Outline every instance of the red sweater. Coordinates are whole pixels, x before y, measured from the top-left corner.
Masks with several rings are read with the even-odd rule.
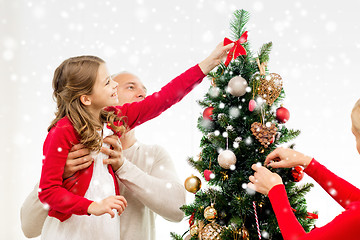
[[[308,233],[306,233],[295,217],[288,200],[284,185],[282,184],[274,186],[270,191],[268,195],[277,218],[278,223],[284,240],[356,240],[360,239],[358,231],[360,226],[360,190],[351,184],[334,174],[314,159],[305,170],[305,172],[321,185],[324,190],[346,210],[336,217],[329,223],[323,227],[317,228]]]
[[[39,197],[40,201],[49,205],[49,216],[55,217],[62,221],[67,220],[72,214],[83,215],[88,215],[87,210],[92,201],[83,197],[87,190],[92,176],[93,168],[93,164],[88,168],[77,172],[71,177],[63,181],[62,175],[68,154],[72,146],[80,142],[79,136],[68,118],[64,117],[50,130],[44,143],[43,149],[44,157],[40,185]],[[196,65],[177,77],[165,86],[160,91],[146,97],[143,101],[125,104],[123,106],[109,107],[108,110],[120,110],[119,113],[127,117],[126,120],[129,127],[133,128],[159,115],[164,111],[179,101],[198,84],[200,83],[205,76],[198,65]],[[115,186],[117,186],[117,182],[112,171],[111,167],[108,168],[114,178]]]

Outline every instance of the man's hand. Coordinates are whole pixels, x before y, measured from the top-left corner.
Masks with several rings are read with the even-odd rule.
[[[111,145],[112,149],[104,147],[101,148],[101,152],[109,156],[109,158],[108,159],[104,159],[103,162],[105,164],[111,164],[112,167],[115,172],[123,165],[124,161],[122,154],[122,146],[119,137],[115,135],[110,135],[112,136],[109,136],[104,139],[104,143]]]
[[[91,165],[94,160],[90,154],[89,149],[85,148],[85,146],[81,144],[77,144],[72,147],[68,155],[64,169],[63,178],[64,179],[71,177],[74,173],[80,170],[85,169]],[[124,161],[122,157],[122,147],[121,143],[119,139],[116,135],[112,135],[104,138],[104,143],[111,145],[112,149],[104,147],[101,148],[101,152],[109,156],[109,159],[103,160],[104,164],[111,164],[114,171],[117,171],[122,165]]]
[[[85,146],[81,144],[77,144],[72,147],[68,155],[64,169],[63,178],[64,179],[71,177],[74,173],[78,171],[86,168],[90,166],[94,159],[90,156],[90,152]]]

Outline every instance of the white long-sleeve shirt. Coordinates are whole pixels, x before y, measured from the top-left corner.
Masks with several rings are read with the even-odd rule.
[[[179,208],[186,203],[185,200],[186,193],[184,188],[177,176],[174,165],[170,158],[168,153],[161,147],[157,145],[147,145],[137,142],[133,146],[123,151],[125,159],[124,164],[118,170],[116,174],[119,180],[121,195],[125,197],[128,203],[127,207],[120,217],[121,221],[120,229],[121,233],[121,238],[125,240],[155,240],[155,219],[157,214],[170,221],[181,221],[185,214]],[[47,212],[38,198],[38,185],[34,189],[26,199],[21,209],[21,219],[22,229],[26,237],[35,237],[40,235],[43,224],[47,216]]]

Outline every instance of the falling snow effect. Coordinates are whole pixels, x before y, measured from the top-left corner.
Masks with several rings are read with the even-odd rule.
[[[126,69],[147,77],[144,82],[153,91],[170,76],[174,76],[189,66],[195,64],[218,42],[226,35],[227,19],[238,6],[238,1],[220,1],[215,4],[204,1],[191,2],[187,1],[179,3],[175,6],[159,1],[152,2],[151,6],[144,1],[120,4],[116,1],[88,2],[82,1],[68,4],[61,1],[26,1],[1,1],[1,8],[6,10],[0,19],[2,34],[0,38],[0,60],[2,64],[1,78],[3,85],[1,95],[5,104],[1,106],[0,118],[4,127],[3,133],[9,140],[5,149],[12,149],[4,156],[7,160],[2,177],[12,179],[10,168],[18,170],[19,166],[25,169],[18,184],[9,201],[2,202],[6,208],[3,214],[15,217],[18,207],[12,199],[23,199],[39,175],[42,158],[41,147],[48,124],[52,119],[55,107],[51,98],[51,80],[54,69],[64,58],[79,54],[95,54],[104,58],[108,63],[111,74]],[[348,124],[348,116],[353,103],[359,96],[355,90],[360,87],[354,67],[360,64],[358,60],[360,41],[356,34],[359,30],[359,21],[355,10],[359,7],[357,1],[341,6],[321,0],[315,4],[309,1],[281,2],[281,8],[287,10],[281,11],[278,4],[270,4],[265,1],[250,1],[241,6],[251,11],[254,20],[248,28],[255,29],[251,38],[274,42],[274,56],[271,60],[271,68],[281,72],[286,82],[288,104],[296,115],[289,124],[300,126],[303,130],[301,143],[297,145],[298,150],[310,148],[315,144],[327,162],[334,161],[334,167],[339,164],[326,149],[335,148],[344,149],[343,159],[354,159],[349,127],[334,127]],[[3,236],[8,239],[23,237],[16,227],[17,231],[9,226]],[[178,140],[185,144],[193,133],[194,129],[181,133],[188,138]],[[326,223],[336,212],[319,220],[319,225]],[[350,173],[351,169],[342,175],[351,178],[357,173]],[[251,144],[252,139],[244,139],[245,144]],[[9,119],[4,118],[9,114],[15,117]],[[187,106],[178,111],[187,112]],[[170,135],[163,135],[165,139],[171,139]],[[337,109],[337,114],[332,114],[332,109]],[[256,42],[253,47],[258,47],[260,43]],[[316,202],[319,197],[315,197],[312,201]],[[169,122],[178,122],[175,118]],[[183,148],[192,148],[189,144]],[[332,96],[339,96],[340,101]],[[154,131],[148,134],[155,136]],[[31,138],[33,143],[27,144]],[[164,239],[168,237],[167,230]],[[335,136],[341,140],[336,141]]]

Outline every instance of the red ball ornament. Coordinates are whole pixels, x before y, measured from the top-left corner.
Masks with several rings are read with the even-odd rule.
[[[211,177],[212,177],[211,174],[213,174],[211,170],[206,169],[204,172],[204,177],[206,181],[210,181]]]
[[[208,107],[204,110],[203,114],[203,118],[207,120],[212,120],[214,119],[210,116],[214,113],[213,112],[214,107]]]
[[[298,182],[302,180],[304,176],[304,170],[301,166],[297,166],[293,168],[291,172],[294,180],[296,182]]]
[[[289,120],[290,116],[290,115],[289,111],[285,108],[283,107],[281,107],[276,110],[276,119],[281,123],[285,123]]]

